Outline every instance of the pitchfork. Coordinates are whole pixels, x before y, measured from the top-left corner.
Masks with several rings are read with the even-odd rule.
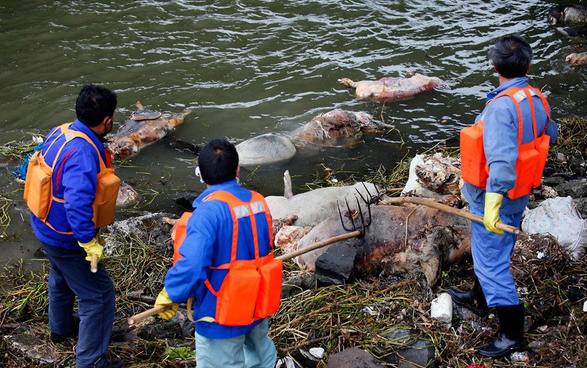
[[[371,209],[370,209],[372,198],[368,190],[366,191],[369,195],[369,200],[367,200],[362,196],[358,190],[356,191],[366,204],[368,212],[368,218],[365,220],[361,206],[357,197],[355,197],[357,203],[360,221],[357,224],[346,198],[345,201],[349,217],[351,221],[351,225],[346,227],[340,207],[337,200],[337,206],[342,226],[344,230],[349,231],[348,233],[340,235],[321,241],[287,254],[275,258],[284,261],[323,247],[336,242],[356,237],[360,237],[364,236],[366,227],[368,227],[371,223]]]

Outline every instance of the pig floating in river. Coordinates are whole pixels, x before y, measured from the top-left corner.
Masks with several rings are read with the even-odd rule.
[[[299,144],[308,143],[319,146],[328,147],[352,147],[362,142],[363,132],[373,133],[384,130],[383,126],[376,124],[373,120],[372,116],[364,112],[353,112],[336,109],[325,113],[320,114],[294,132],[294,134]]]
[[[567,56],[565,60],[569,63],[575,65],[582,65],[587,64],[587,52],[582,52],[584,53],[573,53]]]
[[[239,165],[244,166],[251,166],[272,164],[289,160],[296,154],[298,148],[308,145],[337,148],[348,148],[353,147],[363,142],[364,134],[375,134],[384,132],[391,126],[381,123],[376,123],[371,115],[365,112],[355,112],[339,109],[335,109],[316,116],[310,121],[294,131],[288,136],[271,133],[260,135],[240,143],[236,147],[239,157]]]
[[[409,78],[386,77],[376,81],[363,81],[355,82],[347,78],[340,79],[339,82],[350,88],[355,88],[356,98],[360,100],[366,99],[384,102],[391,101],[403,100],[428,91],[443,87],[444,83],[440,78],[434,77],[429,77],[409,71],[407,72],[412,76]]]
[[[126,158],[134,156],[144,147],[161,139],[177,126],[183,123],[184,119],[191,111],[187,110],[180,114],[163,114],[159,112],[145,109],[141,103],[137,102],[138,111],[132,114],[131,119],[121,126],[115,134],[107,136],[108,146],[113,153],[115,158]]]
[[[547,16],[547,20],[553,25],[566,24],[581,24],[587,22],[587,5],[560,5],[558,6],[554,6],[549,12]]]

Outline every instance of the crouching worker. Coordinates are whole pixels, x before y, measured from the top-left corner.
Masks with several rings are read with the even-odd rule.
[[[174,316],[179,304],[193,297],[196,345],[196,360],[198,368],[221,367],[249,368],[256,367],[273,368],[277,357],[275,346],[268,334],[268,323],[265,317],[278,310],[281,287],[282,263],[272,257],[272,225],[270,212],[264,198],[258,193],[242,188],[237,181],[239,172],[237,151],[233,145],[226,140],[216,139],[209,142],[201,151],[198,160],[201,177],[208,187],[193,203],[195,210],[187,222],[186,235],[179,249],[180,257],[165,276],[164,287],[156,300],[155,307],[165,306],[169,307],[158,315],[167,320]]]

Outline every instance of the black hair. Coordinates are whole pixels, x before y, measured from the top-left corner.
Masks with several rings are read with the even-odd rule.
[[[117,105],[117,97],[115,93],[104,87],[91,84],[87,84],[81,89],[76,102],[76,109],[77,119],[87,126],[94,127],[100,124],[104,118],[113,116],[115,110]]]
[[[235,179],[239,160],[237,151],[234,145],[224,139],[214,139],[207,143],[202,149],[198,158],[198,165],[200,169],[201,176],[205,183],[211,185],[226,182]]]
[[[522,77],[526,75],[532,59],[532,50],[529,44],[521,37],[517,35],[512,35],[504,37],[497,41],[490,53],[490,56],[494,66],[499,74],[503,77],[510,78]]]

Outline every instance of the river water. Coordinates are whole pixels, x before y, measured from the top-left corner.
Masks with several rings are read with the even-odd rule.
[[[398,128],[383,137],[368,137],[364,143],[352,149],[301,149],[291,162],[254,169],[244,169],[241,176],[244,184],[269,196],[283,193],[282,172],[289,170],[294,180],[294,193],[303,190],[303,185],[332,168],[341,179],[350,173],[369,174],[381,167],[391,170],[402,159],[456,135],[461,128],[471,123],[483,106],[485,94],[497,85],[497,78],[488,60],[488,50],[500,36],[519,33],[531,43],[535,54],[529,77],[548,97],[555,118],[570,115],[587,116],[586,69],[565,64],[564,59],[569,53],[587,51],[584,40],[568,39],[547,24],[545,17],[553,2],[535,0],[525,1],[349,1],[317,0],[279,1],[256,0],[244,1],[154,1],[150,0],[60,1],[25,0],[0,2],[0,42],[3,54],[0,60],[0,145],[13,141],[29,142],[33,135],[43,135],[53,126],[75,119],[74,103],[81,86],[87,83],[103,84],[118,94],[117,125],[125,123],[139,100],[147,107],[166,112],[180,112],[187,108],[194,110],[181,126],[163,140],[147,147],[117,171],[123,180],[133,183],[144,198],[140,207],[118,213],[119,218],[144,211],[182,212],[172,199],[203,191],[204,187],[193,175],[195,154],[176,148],[177,140],[200,146],[212,138],[225,137],[236,143],[267,132],[287,134],[319,114],[336,108],[369,112],[378,120]],[[337,79],[374,80],[386,76],[406,76],[407,69],[446,80],[448,88],[399,102],[381,103],[358,101]],[[10,239],[0,242],[0,264],[12,264],[19,259],[29,260],[39,246],[29,229],[28,213],[21,198],[23,189],[10,173],[20,162],[0,159],[2,194],[12,201],[7,233]]]

